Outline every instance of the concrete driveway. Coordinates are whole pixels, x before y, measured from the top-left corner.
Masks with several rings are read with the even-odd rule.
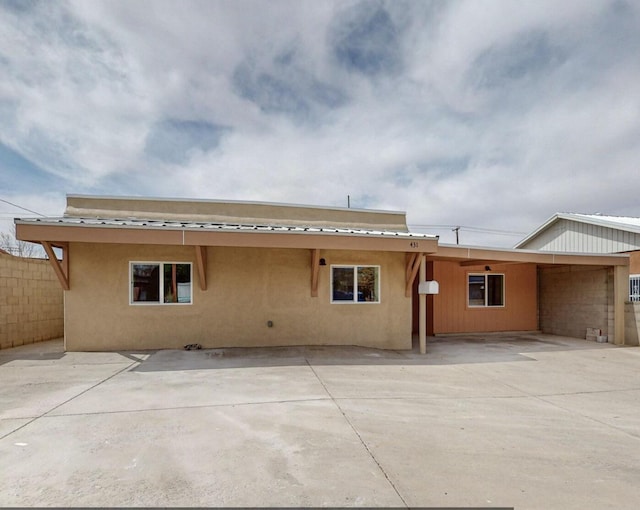
[[[426,357],[413,352],[328,347],[101,353],[63,353],[61,340],[0,351],[0,506],[453,506],[578,509],[637,508],[640,501],[640,348],[623,348],[568,338],[536,335],[513,337],[465,337],[430,340]]]

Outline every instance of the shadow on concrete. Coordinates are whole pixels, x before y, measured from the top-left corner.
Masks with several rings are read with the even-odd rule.
[[[41,361],[58,360],[62,359],[65,355],[63,343],[62,339],[55,339],[19,346],[12,348],[0,350],[0,365],[18,360],[33,361]]]
[[[263,367],[322,365],[416,365],[420,366],[433,365],[535,361],[528,353],[610,348],[616,348],[608,344],[595,344],[584,340],[546,335],[524,336],[491,336],[429,337],[426,355],[420,354],[417,348],[405,351],[376,349],[352,346],[309,346],[242,348],[221,348],[186,351],[180,350],[169,350],[147,351],[148,357],[130,370],[142,372],[220,369]]]
[[[600,344],[580,339],[540,334],[487,334],[428,338],[426,355],[420,355],[416,341],[412,350],[386,350],[352,346],[304,346],[237,348],[220,348],[196,350],[137,350],[110,352],[83,353],[65,352],[63,342],[59,340],[42,342],[0,351],[0,365],[16,361],[47,361],[55,363],[60,360],[64,364],[108,363],[121,362],[120,356],[137,363],[129,370],[143,372],[247,368],[254,367],[283,367],[317,365],[360,365],[367,366],[398,365],[411,366],[536,361],[529,354],[544,352],[618,348],[610,344]]]

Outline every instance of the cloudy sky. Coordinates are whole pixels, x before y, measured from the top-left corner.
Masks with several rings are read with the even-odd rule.
[[[270,1],[48,1],[0,0],[0,200],[0,229],[7,230],[14,216],[33,216],[5,201],[48,215],[61,215],[67,193],[183,197],[284,202],[346,207],[349,194],[352,207],[405,210],[413,231],[440,234],[442,242],[456,242],[451,227],[460,226],[460,244],[510,246],[557,211],[640,216],[640,2],[600,0],[340,1],[314,0]]]

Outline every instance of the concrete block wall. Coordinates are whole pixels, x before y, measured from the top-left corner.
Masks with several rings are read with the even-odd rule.
[[[640,345],[640,302],[627,302],[625,305],[625,345]]]
[[[539,269],[539,309],[540,329],[546,333],[585,339],[586,328],[597,328],[601,330],[603,335],[608,335],[613,331],[612,324],[613,317],[612,306],[613,299],[612,292],[612,277],[608,268],[580,266],[549,267]]]
[[[0,349],[8,348],[61,337],[64,333],[63,291],[48,260],[20,258],[4,253],[0,253]]]

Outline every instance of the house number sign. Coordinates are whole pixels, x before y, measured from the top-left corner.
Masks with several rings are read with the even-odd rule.
[[[419,246],[419,242],[417,241],[411,241],[410,243],[410,247],[413,248],[418,248]]]

